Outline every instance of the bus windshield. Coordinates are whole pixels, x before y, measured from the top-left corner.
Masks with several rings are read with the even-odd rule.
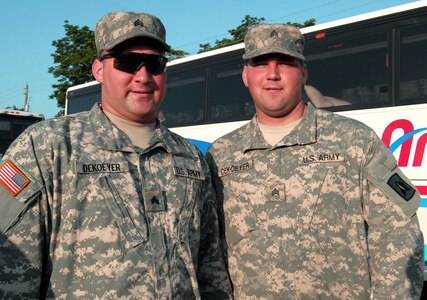
[[[5,153],[7,149],[14,140],[29,126],[44,119],[44,116],[41,114],[30,113],[21,111],[7,110],[0,110],[0,157]]]

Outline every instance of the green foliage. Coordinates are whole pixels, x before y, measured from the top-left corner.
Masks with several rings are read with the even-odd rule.
[[[240,43],[244,41],[244,37],[248,29],[249,28],[260,23],[266,19],[264,18],[251,17],[250,15],[246,15],[242,21],[240,25],[233,29],[227,30],[232,37],[233,38],[224,38],[220,40],[216,40],[214,46],[212,46],[208,43],[199,45],[199,49],[198,53],[200,53],[229,46]]]
[[[315,25],[316,20],[313,18],[308,20],[307,19],[304,23],[300,24],[302,23],[295,23],[287,22],[288,25],[292,25],[296,27],[301,28],[307,27]]]
[[[181,50],[177,50],[171,49],[171,51],[169,54],[168,52],[166,56],[168,59],[168,61],[172,61],[172,60],[184,57],[188,55],[189,53],[185,51]]]
[[[91,69],[92,63],[96,55],[96,48],[94,40],[94,32],[86,26],[81,27],[72,25],[67,21],[64,21],[65,37],[51,42],[56,49],[52,56],[55,64],[47,70],[57,79],[57,83],[52,85],[54,92],[48,97],[51,99],[56,99],[58,107],[63,108],[65,107],[66,90],[70,87],[79,84],[93,80]],[[62,110],[59,114],[63,114]]]
[[[200,53],[229,46],[243,42],[246,33],[249,28],[265,21],[265,18],[250,17],[250,15],[246,15],[239,26],[234,29],[228,30],[232,38],[224,38],[220,40],[216,40],[214,46],[212,46],[208,43],[204,44],[199,44],[199,49],[198,53]],[[310,19],[302,23],[295,23],[287,22],[287,24],[295,26],[299,28],[302,28],[310,26],[315,25],[315,19]]]
[[[13,107],[9,106],[5,107],[5,109],[9,109],[19,111],[24,111],[24,108],[20,108],[15,105],[11,106]]]

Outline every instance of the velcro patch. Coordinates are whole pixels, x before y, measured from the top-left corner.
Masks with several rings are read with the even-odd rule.
[[[397,173],[394,173],[389,179],[387,183],[392,189],[404,199],[408,201],[412,198],[415,193],[415,189],[404,181]]]
[[[339,153],[322,153],[318,154],[311,154],[301,157],[301,161],[300,162],[301,164],[318,163],[326,163],[337,162],[341,162],[345,161],[344,156],[343,154]]]
[[[176,176],[187,177],[195,179],[203,180],[205,177],[203,171],[194,169],[190,169],[186,167],[176,166],[175,164],[174,168],[174,172]]]
[[[76,166],[77,173],[82,174],[103,173],[114,173],[125,172],[129,171],[128,165],[125,164],[120,162],[96,162],[82,163],[78,162]]]
[[[12,196],[16,196],[30,183],[30,179],[22,172],[10,161],[6,160],[0,168],[0,182],[9,192]]]
[[[254,168],[254,162],[252,161],[249,161],[241,163],[236,163],[219,169],[218,172],[218,176],[220,177],[225,176],[230,174],[242,172],[250,170]]]
[[[147,212],[162,212],[167,210],[166,207],[166,198],[163,191],[155,190],[144,190],[143,193],[145,208]]]

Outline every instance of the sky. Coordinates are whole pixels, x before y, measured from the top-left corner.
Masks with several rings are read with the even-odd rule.
[[[228,30],[237,28],[246,15],[259,18],[265,18],[265,23],[279,23],[296,22],[301,23],[312,18],[319,24],[382,9],[413,2],[416,0],[281,0],[256,1],[218,0],[213,1],[191,0],[47,0],[0,0],[0,69],[0,109],[10,106],[23,107],[25,86],[28,82],[29,105],[30,111],[44,114],[46,118],[54,117],[59,111],[56,100],[48,98],[53,92],[52,86],[57,80],[47,71],[54,64],[51,54],[56,51],[51,42],[65,37],[64,21],[68,20],[71,25],[86,26],[93,30],[98,19],[111,11],[140,11],[156,15],[161,19],[167,29],[167,41],[173,48],[196,54],[199,49],[199,44],[209,43],[214,46],[216,40],[230,37]]]

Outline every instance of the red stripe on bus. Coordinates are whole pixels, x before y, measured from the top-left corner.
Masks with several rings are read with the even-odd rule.
[[[416,186],[416,187],[420,194],[427,195],[427,186]]]

